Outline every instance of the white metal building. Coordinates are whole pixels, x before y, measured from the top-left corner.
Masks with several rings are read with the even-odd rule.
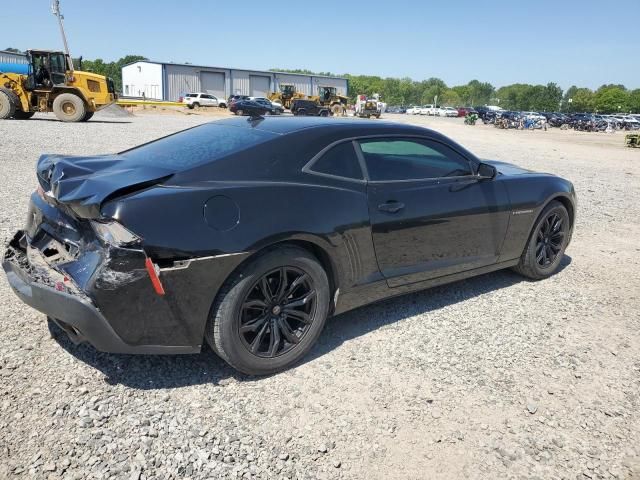
[[[226,99],[233,94],[256,96],[267,96],[270,92],[277,91],[282,83],[295,85],[296,91],[309,95],[318,95],[318,87],[327,86],[335,86],[339,95],[347,95],[348,82],[345,78],[251,70],[183,64],[165,63],[149,61],[138,61],[122,67],[123,96],[142,97],[171,101],[178,101],[180,97],[191,92],[205,92]]]

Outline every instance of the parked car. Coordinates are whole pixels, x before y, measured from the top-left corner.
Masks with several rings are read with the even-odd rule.
[[[441,107],[437,109],[436,114],[437,116],[450,117],[457,117],[458,115],[458,110],[452,107]]]
[[[234,102],[242,100],[248,100],[249,98],[249,96],[245,95],[230,95],[228,99],[227,105],[230,107]]]
[[[525,111],[520,113],[526,118],[531,119],[537,121],[541,120],[546,121],[546,117],[543,115],[537,112],[529,111]]]
[[[331,114],[327,107],[324,107],[313,101],[301,99],[294,99],[290,109],[293,115],[298,116],[316,116],[327,117]]]
[[[402,114],[406,113],[407,111],[404,107],[400,106],[388,106],[386,110],[387,113]]]
[[[466,115],[471,114],[477,114],[476,110],[472,107],[459,107],[457,110],[457,116],[460,117],[466,117]]]
[[[261,116],[271,112],[271,108],[264,105],[255,101],[250,100],[236,100],[230,105],[229,110],[233,113],[237,115]]]
[[[264,97],[249,97],[249,100],[254,101],[260,104],[269,109],[269,114],[276,115],[284,113],[284,109],[282,105],[278,103],[273,102],[268,99]]]
[[[532,172],[507,163],[485,161],[438,132],[410,125],[365,120],[269,117],[255,123],[236,117],[204,124],[116,154],[95,156],[42,155],[37,164],[38,189],[31,196],[25,228],[16,232],[7,246],[2,263],[9,285],[22,301],[48,316],[76,342],[87,342],[104,352],[156,354],[200,353],[205,340],[219,356],[235,368],[249,374],[269,374],[290,367],[304,357],[317,341],[328,317],[389,297],[509,267],[535,281],[557,273],[573,232],[576,198],[573,185],[560,177]]]
[[[627,115],[623,116],[625,130],[639,130],[640,128],[640,121],[633,116],[631,115]]]
[[[431,104],[427,104],[427,105],[422,106],[420,112],[421,115],[432,115],[432,116],[436,114],[437,107]]]
[[[182,102],[190,109],[196,109],[202,107],[214,107],[227,108],[227,102],[223,100],[219,100],[216,96],[206,93],[199,92],[197,93],[189,93],[185,94],[182,98]]]
[[[406,113],[412,115],[416,115],[421,114],[421,111],[422,107],[418,106],[410,106],[406,111]]]
[[[568,119],[567,115],[557,112],[552,112],[550,113],[546,113],[545,115],[547,119],[548,124],[553,127],[560,127],[568,123]]]

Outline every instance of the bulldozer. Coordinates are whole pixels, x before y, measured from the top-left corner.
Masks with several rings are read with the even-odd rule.
[[[337,90],[336,87],[324,86],[318,86],[318,95],[309,97],[309,99],[318,103],[322,106],[329,108],[329,109],[333,115],[346,115],[348,101],[348,97],[337,94]]]
[[[73,62],[68,54],[59,51],[37,50],[28,50],[27,54],[28,64],[25,74],[18,69],[14,72],[0,72],[0,119],[29,119],[37,112],[53,112],[62,122],[80,122],[89,120],[95,112],[114,103],[117,99],[113,80],[105,76],[83,71],[74,69]]]
[[[289,84],[281,84],[278,92],[273,92],[267,97],[271,101],[276,101],[280,103],[284,108],[290,109],[292,104],[293,100],[298,99],[303,99],[307,97],[303,94],[296,91],[294,86]]]

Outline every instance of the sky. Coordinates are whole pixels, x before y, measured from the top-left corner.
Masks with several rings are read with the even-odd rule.
[[[471,1],[464,0],[440,2],[398,0],[388,1],[311,0],[273,1],[237,0],[233,2],[182,0],[110,0],[103,2],[80,0],[60,0],[71,53],[89,59],[115,60],[128,54],[139,54],[158,61],[265,70],[272,68],[301,68],[317,71],[412,78],[416,81],[438,76],[450,86],[463,84],[473,79],[490,82],[497,87],[519,82],[537,84],[555,82],[565,89],[574,84],[591,88],[610,83],[623,84],[628,88],[640,88],[640,37],[638,30],[639,0],[595,1],[591,0]],[[62,49],[62,42],[55,17],[51,13],[49,0],[24,0],[18,8],[4,9],[0,41],[0,47],[56,49]]]

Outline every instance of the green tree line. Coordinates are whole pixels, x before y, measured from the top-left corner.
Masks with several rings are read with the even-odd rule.
[[[496,88],[490,83],[473,80],[464,85],[449,87],[442,79],[434,78],[418,81],[407,78],[384,78],[377,76],[341,74],[349,81],[349,97],[353,102],[358,94],[371,95],[378,92],[389,105],[416,105],[433,104],[436,96],[438,105],[451,106],[477,106],[490,104],[497,105],[507,110],[532,111],[592,112],[605,113],[627,112],[640,113],[640,89],[630,90],[623,85],[604,85],[595,90],[573,86],[564,92],[555,82],[546,85],[514,84]],[[306,70],[271,69],[275,71],[332,76],[339,76],[328,72],[314,72]]]

